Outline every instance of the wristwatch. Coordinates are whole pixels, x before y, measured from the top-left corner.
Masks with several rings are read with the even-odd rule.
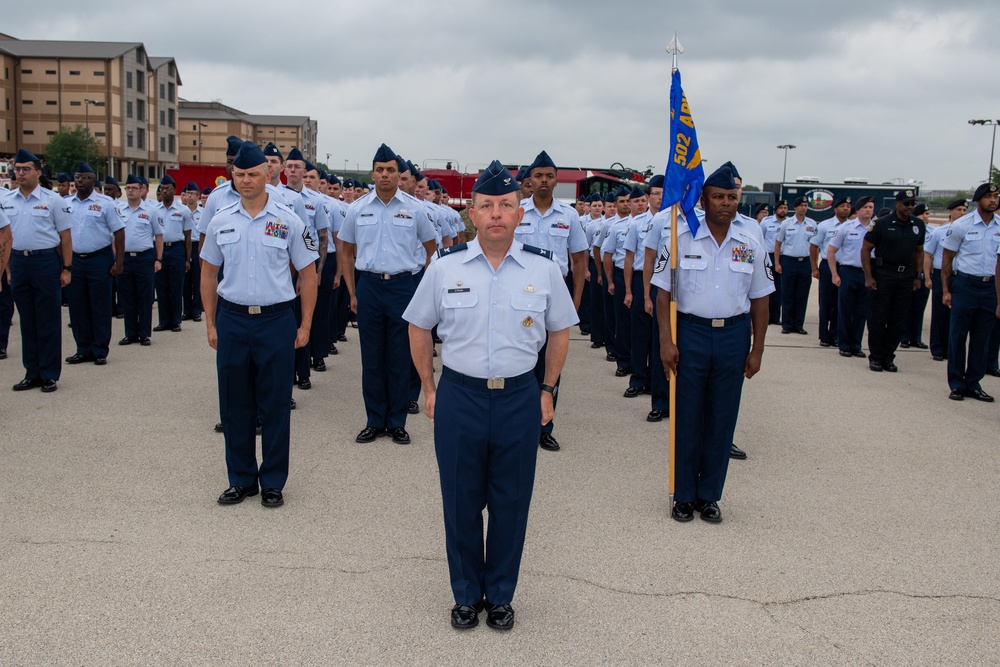
[[[63,265],[62,268],[63,272],[64,271],[72,272],[72,265]]]
[[[158,262],[162,263],[162,258],[156,258],[155,261]]]
[[[547,392],[554,395],[555,390],[555,386],[545,384],[541,384],[540,387],[541,391]]]

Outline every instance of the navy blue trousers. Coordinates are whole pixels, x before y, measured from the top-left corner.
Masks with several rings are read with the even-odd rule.
[[[88,253],[86,258],[74,252],[72,279],[69,286],[70,296],[69,308],[72,332],[75,340],[77,353],[85,356],[108,357],[112,325],[112,278],[110,270],[115,261],[112,250],[110,246],[94,253]]]
[[[418,372],[411,358],[410,369],[410,373],[407,398],[408,396],[408,401],[418,401],[422,386],[422,382]],[[424,269],[421,269],[418,273],[414,274],[414,291],[424,276]],[[436,337],[436,327],[432,330],[432,334]]]
[[[13,297],[7,277],[7,272],[3,271],[0,275],[0,304],[0,350],[6,350],[9,343],[9,332],[12,325],[12,321],[14,309]]]
[[[769,324],[779,324],[781,320],[782,292],[781,287],[781,275],[775,271],[773,273],[775,290],[769,295]],[[768,255],[773,267],[775,258],[773,251]]]
[[[808,258],[799,258],[783,255],[780,259],[782,270],[782,281],[781,328],[794,330],[803,329],[808,299],[812,279],[811,268]]]
[[[171,328],[181,325],[183,301],[183,293],[185,269],[185,251],[183,241],[168,246],[164,243],[162,267],[155,275],[154,280],[158,310],[159,326]]]
[[[942,303],[943,294],[941,282],[941,269],[934,269],[931,276],[932,282],[931,299],[931,318],[929,347],[932,356],[947,357],[950,328],[951,310]]]
[[[651,388],[651,372],[653,351],[652,346],[652,336],[653,320],[651,316],[646,313],[643,294],[642,271],[633,271],[631,282],[631,288],[633,300],[629,310],[631,339],[630,344],[630,353],[632,373],[629,383],[631,387],[642,388]]]
[[[152,328],[152,310],[154,291],[155,248],[137,253],[126,252],[123,261],[123,270],[118,280],[121,303],[124,314],[124,328],[126,337],[150,337]]]
[[[853,352],[862,350],[862,341],[866,323],[869,317],[869,292],[866,287],[863,269],[854,266],[840,265],[838,269],[838,274],[841,279],[841,285],[838,290],[838,346],[841,351]]]
[[[924,317],[927,303],[930,295],[930,291],[922,282],[920,288],[912,293],[911,298],[911,304],[910,308],[901,338],[901,342],[912,344],[923,341],[922,334]]]
[[[669,380],[666,374],[660,355],[660,346],[659,327],[657,321],[657,303],[658,287],[651,284],[650,295],[653,302],[652,329],[652,346],[651,379],[650,383],[651,391],[651,409],[660,411],[669,416]]]
[[[613,278],[614,290],[613,301],[615,321],[615,345],[614,350],[617,357],[617,368],[629,370],[631,363],[631,324],[629,310],[624,304],[625,292],[625,283],[623,270],[616,267],[613,271]]]
[[[604,275],[604,283],[601,290],[603,297],[604,323],[604,342],[606,353],[610,354],[615,353],[616,333],[616,321],[614,303],[614,297],[608,292],[608,286],[612,281],[612,277]]]
[[[869,349],[869,359],[885,364],[893,362],[900,341],[912,300],[914,273],[900,274],[887,270],[875,268],[873,272],[877,290],[870,292]]]
[[[997,320],[996,316],[997,300],[993,281],[987,282],[963,275],[955,275],[950,288],[952,299],[949,349],[947,369],[949,387],[953,390],[981,390],[980,382],[988,367],[987,359],[990,339]]]
[[[62,259],[57,250],[26,257],[15,252],[11,256],[11,291],[19,316],[22,351],[22,360],[28,379],[54,380],[60,379],[62,348],[61,303],[62,293],[60,282]]]
[[[405,427],[407,412],[411,359],[409,348],[408,323],[401,317],[416,289],[412,274],[402,273],[385,282],[366,272],[360,272],[357,284],[357,315],[362,363],[362,388],[367,416],[367,426],[392,429]]]
[[[275,313],[251,315],[226,310],[220,306],[216,318],[218,339],[217,364],[221,421],[225,438],[227,471],[230,485],[282,489],[287,479],[289,460],[291,385],[288,380],[293,371],[296,324],[292,310],[288,309]],[[255,430],[258,417],[262,418],[262,463],[257,467]]]
[[[819,283],[819,341],[834,344],[838,337],[838,287],[832,283],[832,274],[827,261],[823,260],[819,265],[820,278]]]
[[[534,370],[534,374],[538,385],[544,384],[545,375],[545,363],[547,351],[547,336],[546,341],[539,351],[538,356]],[[561,374],[556,380],[555,386],[556,390],[553,394],[553,409],[557,404],[560,391],[561,379]],[[546,433],[551,434],[554,429],[554,419],[547,424],[541,427],[541,433]]]
[[[192,246],[191,257],[190,270],[185,273],[183,293],[183,312],[185,317],[192,317],[196,315],[201,315],[203,311],[200,292],[200,265],[199,242],[192,239],[191,248]]]
[[[484,598],[494,604],[507,604],[512,601],[518,577],[535,474],[541,416],[539,386],[533,382],[499,391],[462,386],[445,370],[437,388],[435,412],[448,418],[437,418],[434,423],[435,448],[441,484],[447,555],[452,591],[457,604],[474,605]],[[484,554],[483,509],[490,511]]]
[[[751,322],[748,317],[743,321],[721,329],[678,319],[676,336],[679,353],[677,381],[678,407],[672,418],[676,419],[675,462],[675,502],[716,501],[721,500],[741,400],[744,366],[750,347]]]
[[[990,370],[996,370],[1000,369],[1000,317],[994,323],[993,329],[989,339],[987,355],[987,368]]]
[[[605,323],[603,301],[604,285],[597,285],[597,271],[596,266],[591,255],[589,262],[589,269],[592,277],[590,282],[589,293],[583,298],[589,298],[590,306],[590,338],[591,342],[603,346],[605,342]]]
[[[332,312],[335,294],[333,287],[334,278],[336,273],[336,253],[328,253],[320,279],[310,334],[310,347],[312,358],[317,359],[326,359],[329,355],[329,346],[331,342]]]
[[[342,280],[340,286],[337,290],[334,299],[332,317],[332,329],[331,336],[334,341],[345,334],[350,314],[350,297],[349,292],[346,286],[346,282]]]
[[[581,297],[580,305],[577,312],[579,319],[579,326],[582,331],[590,329],[590,300],[589,296],[590,290],[590,281],[585,280]],[[574,276],[571,268],[564,279],[571,296],[574,292]]]

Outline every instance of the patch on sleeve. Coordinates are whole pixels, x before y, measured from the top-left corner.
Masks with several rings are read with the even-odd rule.
[[[662,273],[668,266],[670,254],[668,246],[664,246],[657,258],[657,260],[654,269],[654,274]]]
[[[302,233],[302,237],[305,244],[308,250],[313,251],[317,251],[317,244],[313,239],[308,228],[304,228]]]
[[[774,282],[774,278],[773,267],[769,257],[765,255],[764,265],[766,277],[772,282]]]

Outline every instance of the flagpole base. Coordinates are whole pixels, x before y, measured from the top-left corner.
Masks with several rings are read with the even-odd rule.
[[[668,497],[668,511],[672,511],[673,506],[674,502],[674,494],[669,492]]]

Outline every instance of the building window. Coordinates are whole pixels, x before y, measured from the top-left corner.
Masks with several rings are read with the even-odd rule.
[[[140,149],[145,149],[145,131],[140,129],[138,133],[137,140],[137,147]]]
[[[160,85],[159,83],[159,98],[161,99],[165,99],[165,85],[161,83]]]
[[[142,51],[141,50],[137,50],[136,55],[136,62],[140,64],[144,64],[144,55]]]
[[[25,135],[34,135],[33,130],[24,130],[23,133]]]
[[[70,106],[81,106],[83,102],[79,101],[70,101]]]
[[[102,138],[106,136],[106,133],[104,132],[95,132],[94,135],[95,138]]]
[[[197,160],[197,155],[192,155],[192,162],[196,162]],[[9,132],[8,133],[9,135]]]
[[[168,126],[173,129],[175,126],[175,113],[174,109],[168,109]]]
[[[172,77],[175,76],[175,69],[174,64],[175,63],[172,62],[168,63],[168,75]]]
[[[134,139],[134,135],[133,131],[127,131],[126,136],[126,147],[131,148],[133,147]]]
[[[51,131],[47,131],[47,135],[49,136],[53,136],[57,133],[55,131],[49,130]]]
[[[175,135],[171,134],[172,135],[168,135],[168,152],[172,154],[176,152],[176,139]]]
[[[140,121],[145,121],[145,102],[139,101],[136,106],[136,119]]]
[[[22,69],[22,74],[28,75],[32,74],[32,70],[30,69]]]
[[[140,70],[136,70],[136,91],[139,93],[144,93],[145,89],[144,83],[145,77],[145,73]]]
[[[133,119],[133,101],[126,101],[126,118]]]
[[[126,72],[126,88],[130,89],[133,87],[132,78],[132,73],[133,72],[130,71]]]
[[[104,76],[104,71],[99,70],[95,70],[93,73],[94,76]]]
[[[70,70],[69,73],[72,76],[78,76],[82,73],[78,70]]]
[[[192,146],[197,146],[197,140],[192,140]]]
[[[197,131],[197,125],[192,125],[192,131]]]
[[[57,101],[53,100],[47,100],[46,103],[46,105],[54,106],[57,105]]]
[[[165,119],[165,113],[162,109],[159,113],[159,123],[160,125],[164,125],[166,124]]]
[[[161,153],[166,151],[166,142],[165,137],[160,137],[160,149]]]
[[[175,102],[175,84],[169,81],[168,86],[168,98],[170,102]]]
[[[45,71],[46,75],[53,75],[57,74],[56,70],[47,70]]]
[[[23,105],[32,105],[34,101],[30,100],[22,100]]]

